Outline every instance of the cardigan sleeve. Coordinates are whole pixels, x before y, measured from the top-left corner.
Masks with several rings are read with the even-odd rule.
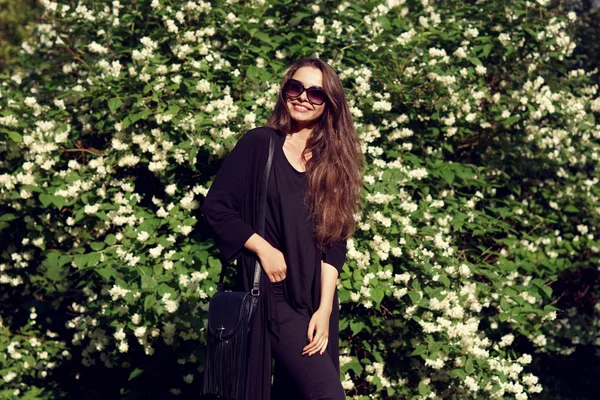
[[[323,253],[323,261],[335,267],[338,271],[338,277],[341,272],[343,265],[345,261],[347,252],[346,241],[341,239]]]
[[[255,233],[253,228],[240,218],[240,209],[245,193],[246,182],[251,169],[251,150],[248,136],[244,135],[236,144],[233,149],[225,159],[213,180],[212,184],[205,198],[203,206],[203,213],[206,221],[213,230],[216,244],[227,263],[241,256],[246,241]]]

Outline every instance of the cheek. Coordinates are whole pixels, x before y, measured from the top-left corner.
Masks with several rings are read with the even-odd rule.
[[[320,107],[314,111],[316,111],[316,116],[319,117],[323,115],[324,113],[325,107]]]

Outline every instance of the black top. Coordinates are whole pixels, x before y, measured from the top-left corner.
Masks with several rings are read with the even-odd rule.
[[[277,173],[282,170],[280,162],[287,161],[282,149],[285,137],[283,133],[264,127],[249,130],[238,142],[223,162],[204,200],[203,209],[205,220],[213,230],[215,241],[226,263],[238,259],[237,267],[242,273],[243,290],[250,291],[257,256],[243,246],[258,229],[259,198],[268,152],[269,136],[272,131],[275,144],[273,168],[271,172],[269,192],[274,184],[280,189],[292,183]],[[340,272],[346,257],[345,241],[340,241],[323,253],[317,251],[315,245],[314,262],[304,265],[305,255],[292,255],[300,249],[293,250],[289,247],[294,243],[306,246],[308,242],[292,240],[292,235],[301,233],[288,232],[298,220],[285,218],[285,226],[281,221],[281,211],[274,207],[278,196],[279,206],[287,208],[283,203],[295,201],[291,192],[277,190],[267,211],[267,216],[273,210],[270,226],[267,219],[265,235],[284,247],[288,271],[284,285],[286,298],[294,308],[305,315],[309,315],[318,308],[320,300],[320,287],[321,259],[332,265]],[[259,306],[252,323],[250,338],[250,353],[247,381],[246,400],[270,399],[271,365],[270,340],[267,327],[278,336],[278,325],[271,305],[272,296],[267,275],[261,270]],[[331,313],[328,351],[338,370],[338,328],[339,314],[336,289]],[[280,215],[280,229],[278,236],[274,235],[275,215]],[[305,179],[299,171],[295,171],[298,179]],[[290,210],[283,213],[289,216]]]
[[[313,236],[313,224],[309,217],[309,212],[303,200],[307,187],[307,180],[306,173],[296,170],[288,160],[281,146],[276,146],[273,158],[273,167],[268,187],[265,238],[272,246],[278,249],[283,253],[287,267],[287,274],[284,283],[284,292],[288,303],[298,312],[310,318],[319,304],[315,304],[314,289],[315,277],[321,258]]]

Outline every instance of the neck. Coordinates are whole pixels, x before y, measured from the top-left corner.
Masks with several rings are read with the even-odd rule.
[[[305,124],[307,125],[296,123],[290,133],[292,136],[304,142],[308,141],[309,138],[311,134],[314,124]]]

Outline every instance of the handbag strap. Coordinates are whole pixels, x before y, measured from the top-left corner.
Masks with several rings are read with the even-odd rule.
[[[272,131],[269,127],[269,147],[267,160],[263,177],[263,185],[259,200],[260,204],[259,213],[259,219],[258,234],[263,237],[265,228],[266,210],[268,184],[270,175],[274,149],[274,143]],[[257,258],[255,265],[255,269],[253,279],[253,285],[251,290],[251,294],[257,297],[260,293],[260,287],[261,267]],[[220,276],[217,290],[222,290],[222,286],[226,269],[223,266]]]
[[[259,235],[264,237],[266,214],[266,209],[268,185],[270,175],[274,149],[274,144],[272,130],[269,128],[269,152],[263,178],[263,189],[261,195],[259,221]],[[255,265],[255,269],[253,281],[253,287],[251,290],[251,294],[257,297],[260,293],[260,288],[261,266],[257,258]]]

